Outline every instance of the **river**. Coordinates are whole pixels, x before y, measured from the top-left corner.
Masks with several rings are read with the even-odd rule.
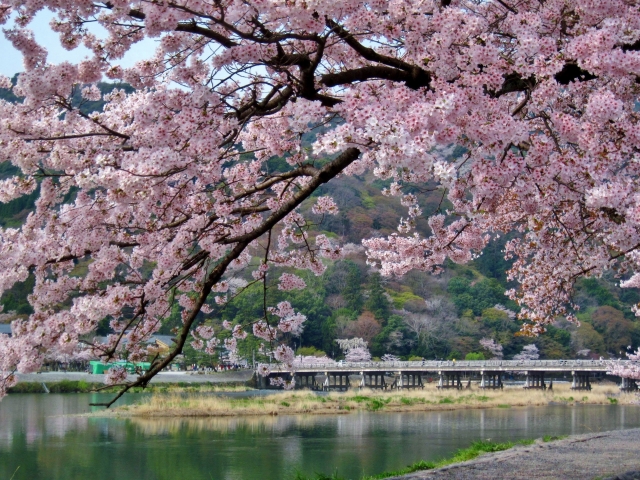
[[[345,415],[183,419],[131,419],[99,418],[71,415],[92,411],[89,403],[103,400],[110,396],[97,394],[13,394],[0,401],[0,479],[7,480],[132,480],[290,480],[299,471],[308,474],[337,472],[346,478],[359,479],[362,475],[397,469],[419,460],[433,460],[445,457],[479,439],[498,441],[538,438],[544,435],[562,435],[640,427],[640,406],[560,406],[406,413],[354,413]],[[124,402],[137,400],[131,394]]]

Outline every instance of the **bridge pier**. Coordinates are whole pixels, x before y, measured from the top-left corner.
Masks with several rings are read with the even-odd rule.
[[[591,389],[590,377],[588,372],[580,372],[572,371],[573,378],[571,388],[573,390],[585,390],[590,391]]]
[[[295,376],[295,389],[302,389],[307,388],[313,390],[317,390],[320,388],[316,380],[316,373],[297,373]]]
[[[414,389],[419,388],[424,389],[424,385],[422,381],[422,373],[406,372],[401,374],[401,378],[404,377],[407,379],[402,381],[402,388],[409,389]]]
[[[461,376],[461,372],[445,372],[439,371],[439,382],[437,386],[438,389],[452,389],[450,388],[458,389],[462,389]]]
[[[487,389],[503,389],[502,376],[501,372],[489,372],[481,371],[481,377],[480,388]]]
[[[424,388],[424,384],[422,382],[422,372],[397,372],[395,379],[391,385],[391,389],[396,389],[400,390],[405,389],[420,388]]]
[[[636,380],[622,377],[621,379],[620,390],[623,392],[631,392],[639,389]]]
[[[385,380],[384,372],[361,372],[362,376],[361,387],[364,387],[372,389],[380,389],[387,390],[388,386]]]
[[[323,384],[323,390],[328,391],[333,389],[336,390],[345,391],[350,388],[350,382],[349,378],[350,372],[325,372],[326,379]],[[333,379],[333,382],[330,380]]]
[[[525,372],[526,377],[524,389],[539,389],[546,390],[547,386],[544,379],[544,371],[540,372]]]
[[[397,390],[405,389],[424,388],[422,381],[422,377],[421,373],[407,372],[397,372],[396,376],[394,381],[390,387],[392,389],[399,389]]]

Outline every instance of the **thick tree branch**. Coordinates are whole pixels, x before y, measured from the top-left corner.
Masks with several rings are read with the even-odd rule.
[[[399,82],[404,82],[409,88],[416,89],[430,86],[431,76],[428,72],[418,68],[409,71],[383,66],[369,66],[337,73],[322,74],[321,81],[325,86],[330,87],[375,79],[381,79]]]
[[[179,23],[175,31],[192,33],[211,39],[215,41],[226,48],[230,48],[238,45],[238,43],[231,40],[223,35],[212,30],[199,25],[194,21],[191,22]]]
[[[275,225],[298,206],[316,190],[321,185],[329,181],[337,175],[349,165],[355,161],[360,154],[360,150],[352,147],[348,149],[318,171],[306,185],[298,191],[276,211],[269,216],[262,224],[251,232],[240,236],[227,238],[221,243],[228,244],[232,244],[236,242],[243,242],[247,240],[251,241],[265,233]]]
[[[204,304],[214,285],[219,282],[233,260],[237,259],[252,242],[271,229],[305,200],[321,185],[332,179],[358,158],[360,151],[356,148],[349,148],[321,169],[317,170],[312,179],[289,200],[267,218],[260,226],[249,233],[229,240],[223,243],[235,243],[231,251],[225,255],[209,274],[189,315],[185,318],[181,329],[175,340],[175,345],[166,357],[153,364],[150,369],[138,377],[135,381],[125,384],[117,396],[110,401],[95,405],[109,407],[127,391],[136,386],[146,387],[151,379],[170,364],[182,351],[189,335],[193,324]]]

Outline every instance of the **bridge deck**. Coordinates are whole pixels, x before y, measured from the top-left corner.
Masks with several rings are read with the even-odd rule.
[[[321,373],[329,372],[333,373],[388,372],[453,372],[514,371],[567,372],[600,372],[604,373],[611,369],[611,361],[603,360],[538,360],[532,361],[510,360],[488,360],[486,361],[443,361],[391,362],[339,362],[328,364],[296,365],[293,370],[297,373]],[[292,371],[285,366],[272,366],[272,373],[288,373]],[[618,361],[624,365],[630,365],[637,362],[627,361]]]

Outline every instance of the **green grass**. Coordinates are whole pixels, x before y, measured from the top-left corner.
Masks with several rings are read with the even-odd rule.
[[[94,384],[83,381],[62,380],[58,382],[47,382],[45,383],[51,394],[52,393],[89,393],[102,384]],[[46,393],[42,382],[21,382],[8,390],[9,393]]]
[[[7,390],[9,394],[21,393],[46,393],[42,383],[44,383],[51,393],[88,393],[95,392],[97,388],[104,387],[104,383],[70,380],[63,380],[55,382],[21,382]],[[163,393],[169,391],[169,389],[178,387],[187,392],[196,392],[202,389],[212,388],[221,389],[238,386],[239,384],[234,382],[216,383],[207,382],[205,383],[194,383],[181,382],[177,383],[165,383],[151,384],[144,389],[140,387],[136,387],[130,390],[131,393],[151,392],[156,393]],[[120,391],[120,387],[113,387],[101,390],[102,393],[115,393]]]
[[[556,436],[546,435],[542,437],[543,442],[549,442],[559,440],[566,438],[567,438],[567,435],[560,435]]]
[[[556,396],[558,397],[554,397],[554,400],[567,403],[575,401],[573,400],[575,399],[571,396],[567,397]]]
[[[372,411],[376,411],[381,409],[385,407],[384,406],[390,402],[391,398],[386,399],[382,399],[374,398],[368,403],[367,408]]]
[[[422,461],[417,462],[399,470],[383,472],[372,476],[365,476],[360,480],[377,480],[395,476],[403,475],[414,472],[439,468],[452,464],[472,460],[482,454],[503,451],[511,448],[517,445],[530,445],[534,443],[534,440],[524,440],[516,442],[505,442],[501,443],[488,441],[476,441],[469,448],[459,450],[451,457],[432,462]],[[309,477],[299,472],[294,476],[294,480],[347,480],[346,478],[339,476],[337,471],[330,475],[320,473],[316,473],[314,477]],[[542,439],[546,442],[560,439],[565,437],[557,436],[546,436]]]
[[[331,475],[327,475],[320,473],[316,473],[316,476],[312,478],[313,477],[308,477],[303,474],[299,472],[298,472],[294,478],[294,480],[346,480],[342,477],[339,477],[337,473],[337,472]]]
[[[347,400],[352,401],[359,403],[367,403],[367,409],[371,411],[376,411],[382,409],[387,404],[391,401],[391,398],[383,399],[385,398],[379,398],[360,395],[354,395],[356,396],[346,398]]]
[[[349,400],[351,400],[360,403],[364,402],[368,402],[372,399],[371,398],[367,396],[357,395],[349,398]]]

